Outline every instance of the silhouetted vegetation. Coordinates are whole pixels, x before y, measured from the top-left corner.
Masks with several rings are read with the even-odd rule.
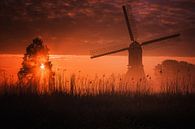
[[[172,129],[179,128],[185,128],[194,127],[193,119],[195,116],[195,96],[191,91],[187,94],[182,94],[179,92],[165,92],[165,91],[156,93],[152,92],[149,81],[141,83],[142,81],[131,83],[123,82],[125,77],[121,75],[101,76],[95,76],[93,80],[87,76],[82,76],[75,74],[70,77],[65,77],[62,71],[61,74],[56,74],[55,85],[46,92],[39,91],[40,89],[34,85],[22,86],[18,83],[11,81],[10,76],[5,75],[0,87],[1,94],[0,97],[0,113],[2,118],[1,123],[2,122],[1,126],[5,126],[7,128],[29,128],[36,129],[51,128],[62,129],[60,128],[76,129],[80,128],[85,129],[89,129],[93,128],[102,129],[108,128],[113,129],[130,129],[128,128],[137,129],[161,129],[168,128]],[[7,124],[8,122],[12,124]]]
[[[38,85],[44,81],[45,84],[48,83],[47,85],[50,85],[50,82],[53,86],[52,82],[54,81],[54,73],[52,70],[52,65],[50,61],[49,60],[49,50],[46,45],[44,45],[42,40],[39,38],[35,38],[31,44],[26,48],[26,53],[25,53],[23,58],[22,67],[18,73],[18,78],[21,86],[22,85],[29,85],[33,84],[34,85]]]
[[[112,95],[108,94],[92,96],[89,95],[85,96],[74,96],[63,94],[59,92],[54,92],[56,93],[42,95],[30,94],[25,94],[15,95],[5,94],[0,96],[0,102],[1,104],[0,109],[2,126],[6,128],[36,128],[34,129],[41,128],[39,129],[48,128],[64,128],[75,129],[80,128],[87,129],[96,128],[102,129],[106,128],[119,129],[127,129],[131,128],[136,129],[154,128],[159,129],[168,128],[172,129],[181,128],[185,128],[194,127],[195,107],[194,103],[195,99],[195,95],[181,95],[177,94],[173,95],[159,94],[148,95],[144,94],[124,95],[120,95],[116,94]]]
[[[48,81],[44,81],[41,83],[34,83],[34,81],[29,81],[27,84],[20,81],[16,82],[13,81],[13,77],[7,74],[4,71],[0,72],[0,101],[1,127],[16,129],[28,128],[35,129],[53,128],[58,129],[64,128],[71,129],[151,129],[173,129],[194,128],[195,106],[195,99],[193,78],[194,76],[194,65],[183,62],[168,60],[163,62],[155,67],[155,74],[160,82],[161,88],[158,92],[154,92],[151,77],[147,74],[145,79],[140,78],[137,82],[134,78],[127,81],[126,75],[116,75],[112,74],[111,76],[102,75],[91,77],[86,75],[74,74],[67,76],[66,71],[57,69],[55,77],[53,85],[48,85]]]
[[[187,94],[191,93],[195,91],[195,65],[182,61],[179,62],[175,60],[166,60],[161,63],[163,64],[158,64],[155,68],[155,74],[159,82],[160,80],[161,84],[161,90],[167,93],[178,93]]]

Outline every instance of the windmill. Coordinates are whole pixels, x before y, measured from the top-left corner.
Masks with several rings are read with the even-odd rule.
[[[134,78],[140,78],[145,77],[144,68],[143,69],[142,58],[142,48],[143,46],[151,44],[157,42],[169,39],[180,36],[180,34],[174,34],[166,36],[160,37],[156,39],[151,40],[140,43],[137,40],[136,42],[135,36],[131,28],[135,26],[132,26],[132,20],[130,23],[129,20],[127,10],[125,6],[122,6],[123,11],[125,19],[129,34],[130,38],[130,43],[129,47],[127,47],[115,50],[110,50],[105,52],[105,51],[101,53],[96,53],[91,56],[91,59],[108,55],[124,51],[128,51],[128,68],[127,75]],[[132,15],[133,14],[129,15],[132,16]]]

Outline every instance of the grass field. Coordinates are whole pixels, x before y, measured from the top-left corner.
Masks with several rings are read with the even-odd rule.
[[[25,128],[34,129],[42,129],[46,128],[57,129],[122,129],[179,129],[194,128],[195,108],[195,95],[189,87],[189,91],[181,92],[180,88],[175,88],[177,83],[167,83],[167,89],[160,92],[152,92],[148,81],[143,83],[135,83],[132,85],[120,82],[124,78],[116,77],[111,78],[101,77],[95,79],[95,80],[84,77],[76,77],[75,75],[70,77],[70,81],[59,76],[56,81],[54,86],[44,87],[43,85],[40,92],[40,87],[33,85],[21,85],[12,81],[9,77],[6,77],[2,80],[0,88],[0,118],[1,116],[0,126],[7,129],[27,129]]]
[[[52,128],[59,129],[63,128],[72,129],[140,129],[182,129],[191,128],[195,127],[194,125],[195,109],[195,95],[168,95],[164,94],[142,95],[130,95],[126,96],[120,95],[109,95],[85,96],[73,96],[57,93],[52,93],[54,94],[46,95],[25,94],[21,95],[2,95],[0,98],[1,107],[0,105],[1,123],[1,127],[14,129],[16,128],[20,129],[25,128],[35,129]]]

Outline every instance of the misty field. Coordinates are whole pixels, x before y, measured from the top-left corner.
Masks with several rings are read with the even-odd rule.
[[[120,71],[121,66],[114,63],[114,57],[108,60],[114,64],[111,68],[106,67],[102,67],[97,70],[95,65],[94,68],[102,74],[95,74],[91,67],[88,70],[75,72],[70,74],[70,71],[66,69],[55,68],[55,77],[54,82],[48,84],[46,80],[38,80],[35,82],[22,83],[17,81],[13,75],[9,74],[3,70],[0,71],[0,113],[1,119],[0,124],[2,128],[20,129],[24,128],[37,129],[51,128],[60,129],[64,128],[71,129],[168,129],[179,129],[194,128],[195,108],[195,92],[194,74],[193,69],[189,68],[184,65],[184,68],[180,67],[172,73],[157,70],[157,75],[160,74],[160,79],[155,80],[153,76],[146,74],[146,78],[141,78],[137,80],[127,78],[126,76],[115,71],[118,74],[103,74],[102,70],[103,71],[107,72],[113,69]],[[20,58],[16,56],[8,58],[6,55],[2,60],[8,59],[0,65],[5,69],[3,66],[8,66],[15,73],[20,66],[21,62],[17,63],[16,68],[10,63],[5,62],[17,62]],[[70,61],[66,60],[66,62],[72,63],[68,66],[78,66],[74,63],[78,59],[82,66],[87,65],[94,66],[84,59],[89,57],[70,57],[75,60]],[[67,57],[56,57],[52,59],[59,59],[61,62],[54,61],[55,66],[66,66],[63,62]],[[106,62],[101,60],[96,64],[102,65]],[[92,76],[86,72],[87,71],[91,71]],[[177,67],[173,66],[168,68],[173,69]],[[161,68],[161,65],[157,65],[157,68]],[[82,65],[81,60],[85,60]],[[170,78],[173,73],[174,77]],[[121,57],[117,57],[119,60]]]
[[[14,82],[11,76],[6,75],[5,74],[1,80],[0,93],[0,102],[1,126],[7,128],[29,128],[34,129],[41,128],[52,128],[59,129],[63,128],[72,129],[95,129],[93,128],[102,129],[168,129],[166,128],[175,129],[194,128],[195,106],[195,95],[193,91],[194,85],[189,85],[189,83],[184,83],[183,86],[188,86],[188,90],[180,90],[184,87],[178,87],[182,85],[177,85],[179,80],[175,80],[172,82],[166,82],[162,83],[163,88],[158,92],[153,92],[149,76],[144,80],[141,79],[137,82],[126,82],[124,76],[116,75],[106,76],[104,75],[91,78],[74,74],[69,77],[66,77],[58,73],[56,76],[54,85],[36,85],[33,83],[26,85]]]

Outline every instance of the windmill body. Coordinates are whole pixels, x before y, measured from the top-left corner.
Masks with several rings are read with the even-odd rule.
[[[134,42],[130,44],[129,47],[128,53],[129,55],[128,56],[129,60],[128,64],[128,68],[135,67],[139,67],[143,66],[142,61],[142,50],[141,46],[138,42]]]
[[[140,43],[135,40],[134,34],[131,27],[131,22],[129,20],[126,7],[124,6],[122,6],[125,19],[129,34],[130,40],[131,43],[130,43],[129,47],[123,48],[116,50],[110,50],[110,51],[106,49],[107,51],[100,53],[96,53],[91,56],[91,58],[95,58],[99,57],[116,53],[124,51],[128,51],[128,69],[127,74],[126,74],[129,79],[133,78],[136,79],[144,78],[145,76],[142,60],[142,46],[144,46],[153,43],[172,38],[180,36],[180,34],[173,34],[168,36],[164,36],[159,38],[147,41]]]
[[[135,79],[144,78],[145,76],[144,70],[142,62],[142,49],[141,45],[137,42],[136,41],[134,42],[129,45],[128,54],[128,70],[126,74],[126,76],[130,79],[134,78]]]

